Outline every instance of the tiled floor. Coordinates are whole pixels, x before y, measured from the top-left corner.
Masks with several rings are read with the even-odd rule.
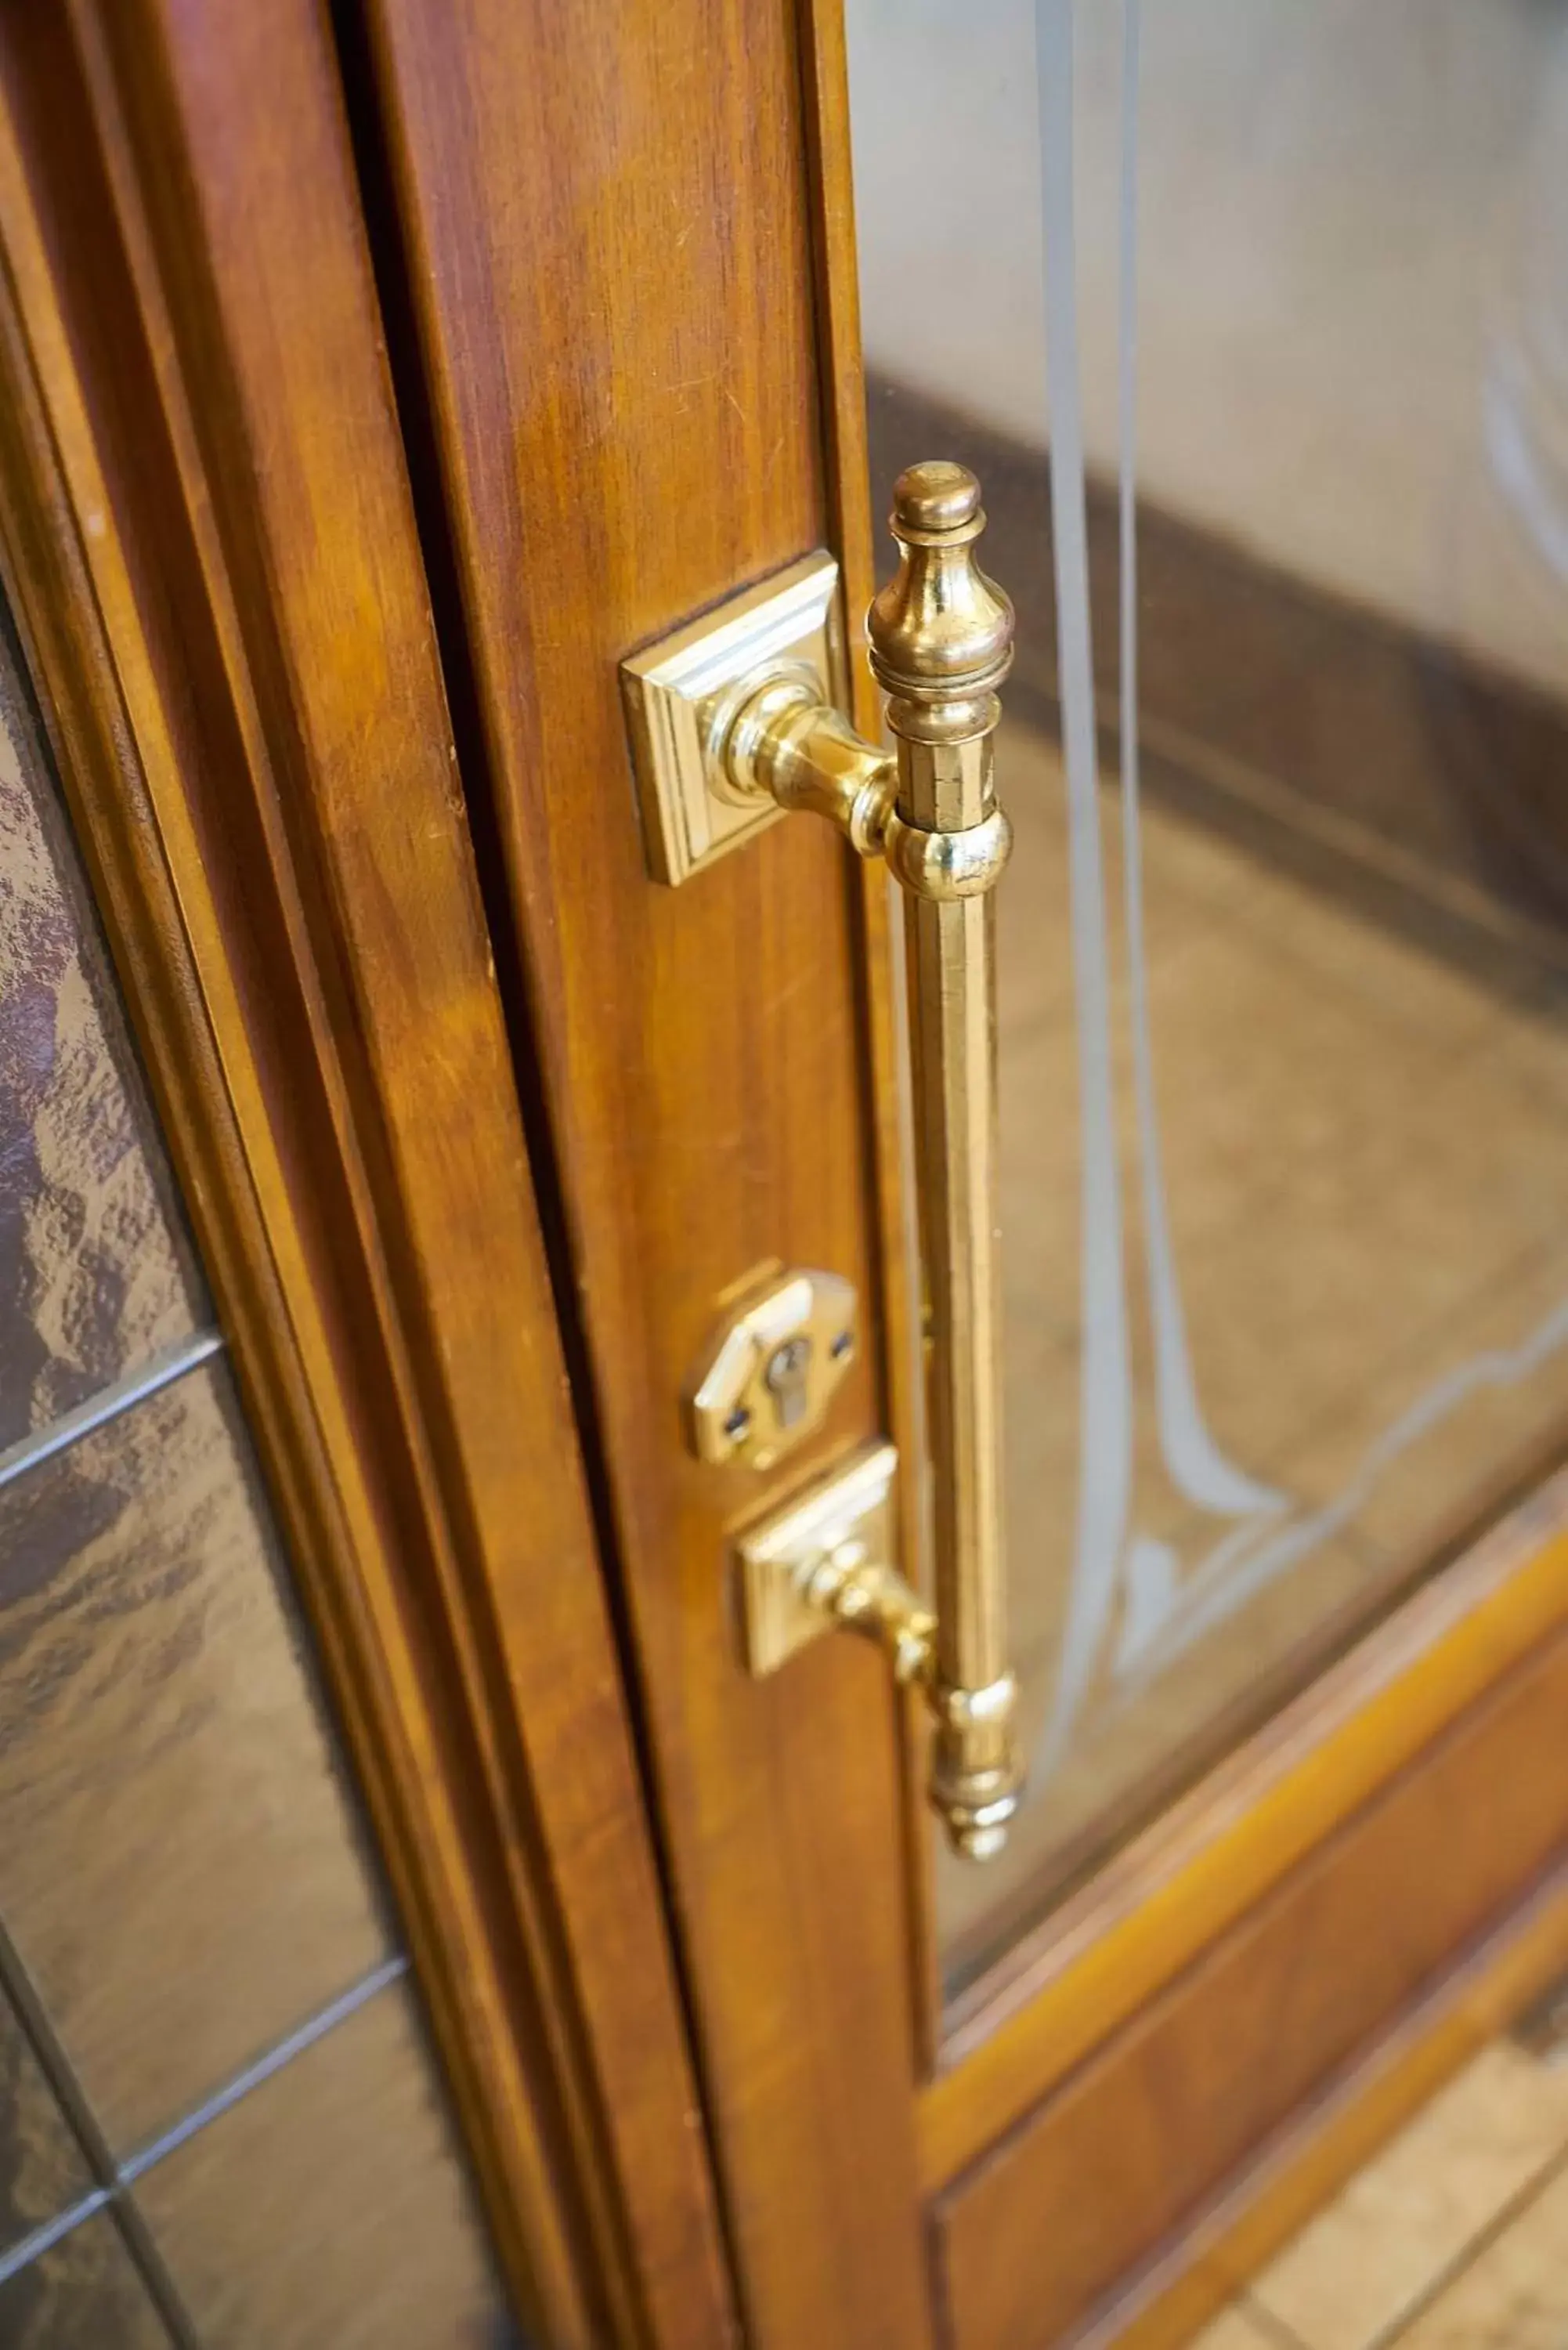
[[[1199,2337],[1194,2350],[1563,2350],[1568,2342],[1568,2061],[1545,2061],[1505,2040],[1487,2049],[1387,2146]]]
[[[1179,1471],[1156,1378],[1151,1239],[1135,1100],[1119,798],[1114,777],[1100,794],[1123,1295],[1129,1355],[1131,1492],[1081,1704],[1057,1754],[1035,1760],[1030,1801],[1005,1856],[984,1873],[938,1864],[948,1948],[971,1969],[996,1918],[1026,1908],[1058,1854],[1092,1848],[1095,1824],[1173,1758],[1199,1752],[1208,1724],[1271,1670],[1310,1672],[1313,1640],[1355,1618],[1428,1557],[1489,1484],[1568,1422],[1568,992],[1527,941],[1477,934],[1463,966],[1296,879],[1230,837],[1146,798],[1141,824],[1148,1018],[1164,1199],[1199,1416],[1226,1463],[1279,1497],[1274,1518],[1213,1507]],[[1001,899],[1000,976],[1008,1506],[1015,1640],[1031,1736],[1049,1716],[1075,1594],[1085,1581],[1078,1526],[1085,1428],[1081,1073],[1064,785],[1054,748],[1015,729],[1001,747],[1018,848]],[[1117,1477],[1113,1419],[1096,1473]],[[1210,1618],[1192,1629],[1195,1589],[1207,1595]]]

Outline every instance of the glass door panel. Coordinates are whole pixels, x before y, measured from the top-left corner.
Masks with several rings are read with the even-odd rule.
[[[1020,636],[998,766],[1018,840],[1000,912],[1010,1559],[1032,1780],[1008,1855],[983,1872],[939,1858],[939,1908],[950,1987],[970,1981],[1064,1888],[1268,1712],[1545,1463],[1568,1417],[1568,19],[1526,1],[1397,0],[1376,11],[1294,0],[849,1],[852,109],[874,495],[918,457],[963,457],[986,484],[988,566],[1018,603]]]
[[[0,608],[0,2343],[24,2350],[157,2347],[461,2344],[487,2350],[515,2343],[401,1946],[331,1722],[232,1375],[125,1021],[81,859],[29,698],[6,609]]]

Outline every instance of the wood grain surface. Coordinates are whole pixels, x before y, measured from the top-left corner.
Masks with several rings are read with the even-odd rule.
[[[860,879],[826,827],[791,822],[673,893],[648,879],[631,785],[616,664],[636,646],[823,542],[825,512],[808,172],[795,18],[784,0],[737,10],[712,0],[611,7],[588,38],[556,9],[494,0],[389,0],[367,11],[414,338],[403,411],[427,419],[431,501],[426,536],[449,536],[452,605],[441,612],[450,671],[469,665],[461,753],[470,791],[482,772],[518,940],[514,1026],[539,1064],[587,1361],[717,2137],[754,2342],[908,2349],[927,2338],[909,2107],[912,2035],[898,1721],[880,1659],[825,1641],[761,1684],[740,1669],[727,1587],[726,1532],[884,1419],[870,1099],[859,1008]],[[860,1289],[870,1340],[820,1440],[767,1478],[701,1466],[685,1451],[679,1401],[725,1293],[768,1259],[832,1268]]]
[[[685,1460],[675,1406],[720,1295],[766,1258],[833,1263],[877,1300],[883,1394],[846,1389],[826,1443],[906,1419],[888,997],[875,899],[847,899],[834,847],[787,825],[678,894],[646,880],[614,674],[623,654],[827,536],[856,577],[867,564],[839,11],[748,12],[744,49],[731,16],[706,5],[616,11],[600,47],[572,42],[545,10],[379,0],[361,26],[372,132],[399,266],[382,270],[403,418],[412,439],[459,740],[486,871],[521,1062],[540,1067],[540,1143],[559,1191],[561,1255],[581,1319],[581,1405],[597,1434],[597,1484],[613,1524],[748,2319],[768,2345],[924,2339],[924,2278],[909,2224],[919,2010],[906,1987],[929,1953],[915,1821],[872,1662],[820,1647],[762,1689],[738,1678],[725,1611],[725,1530],[818,1456],[750,1492]],[[1329,1736],[1326,1711],[1303,1728],[1287,1861],[1269,1859],[1270,1809],[1248,1825],[1222,1773],[1185,1816],[1147,1918],[1089,1899],[1082,1933],[1106,1950],[1056,1999],[1057,1962],[1034,1951],[974,2000],[961,2047],[919,2103],[927,2187],[950,2180],[1072,2067],[1137,2021],[1303,1862],[1518,1659],[1479,1629],[1423,1668],[1438,1620],[1366,1654],[1342,1745],[1315,1797],[1308,1752]],[[1561,1615],[1561,1560],[1542,1531],[1510,1561],[1523,1595],[1509,1621],[1545,1626]],[[1155,2193],[1120,2208],[1132,2267],[1170,2224]],[[1505,1911],[1520,1881],[1492,1881],[1478,1851],[1469,1892]],[[998,2230],[985,2244],[994,2264],[1028,2259]],[[958,2323],[979,2269],[954,2282]]]
[[[581,1475],[500,1004],[467,834],[333,49],[321,12],[299,0],[258,14],[166,8],[9,10],[0,21],[0,207],[5,261],[0,523],[7,579],[277,1502],[402,1902],[504,2252],[535,2326],[554,2343],[725,2341],[732,2324],[677,1994]]]

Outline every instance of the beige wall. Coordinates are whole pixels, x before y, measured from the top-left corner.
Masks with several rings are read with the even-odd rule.
[[[1561,0],[1145,0],[1140,153],[1140,484],[1153,498],[1278,562],[1568,690],[1568,6]],[[1031,442],[1045,439],[1032,0],[848,0],[866,342],[871,361]],[[1078,279],[1086,427],[1091,462],[1114,464],[1120,8],[1116,0],[1078,0]]]

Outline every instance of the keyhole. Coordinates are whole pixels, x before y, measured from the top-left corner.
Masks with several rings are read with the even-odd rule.
[[[764,1371],[764,1382],[772,1396],[780,1430],[792,1429],[805,1416],[807,1405],[807,1376],[812,1352],[811,1340],[799,1335],[780,1344],[769,1359]]]

